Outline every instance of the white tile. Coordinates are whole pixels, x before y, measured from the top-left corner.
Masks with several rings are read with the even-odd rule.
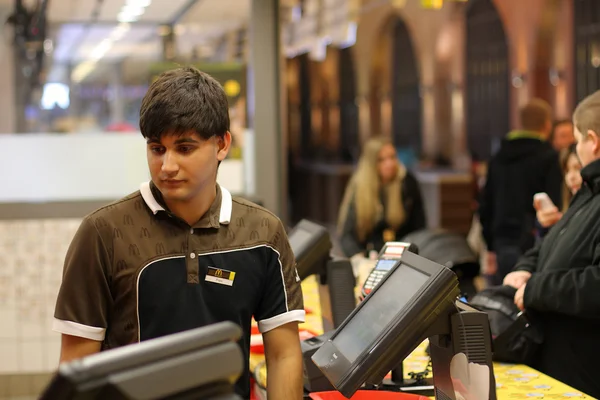
[[[18,321],[18,331],[20,336],[22,340],[37,339],[41,339],[44,335],[44,321],[43,316],[33,310],[25,309],[21,309],[22,313]]]
[[[32,341],[23,341],[19,344],[20,350],[20,372],[25,373],[29,373],[46,372],[46,359],[45,342],[40,340]]]
[[[7,339],[18,339],[18,328],[17,313],[15,309],[11,307],[3,307],[0,303],[0,326],[2,327],[0,330],[0,340],[3,341]]]
[[[0,374],[11,374],[19,372],[19,347],[15,342],[11,341],[0,341]]]
[[[45,347],[45,371],[54,371],[57,367],[59,362],[61,345],[60,342],[60,335],[57,340],[47,340]]]

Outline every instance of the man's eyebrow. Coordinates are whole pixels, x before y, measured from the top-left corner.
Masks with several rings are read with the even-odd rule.
[[[160,144],[160,141],[157,139],[156,139],[151,138],[147,139],[147,144]]]
[[[175,142],[175,144],[188,143],[198,143],[198,141],[193,138],[189,137],[184,137],[177,139]]]

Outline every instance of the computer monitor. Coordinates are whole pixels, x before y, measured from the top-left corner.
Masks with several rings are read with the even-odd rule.
[[[60,365],[57,372],[40,398],[42,400],[50,400],[105,399],[118,400],[190,399],[194,398],[228,400],[242,400],[233,391],[233,385],[242,372],[244,362],[242,353],[237,342],[241,335],[241,329],[232,322],[227,321],[158,338],[102,352]]]
[[[292,230],[289,235],[289,241],[296,259],[298,275],[303,280],[309,276],[315,274],[320,274],[325,272],[326,265],[330,258],[330,253],[332,246],[329,234],[327,228],[305,219],[299,222]]]
[[[313,354],[312,360],[339,392],[349,399],[364,383],[379,385],[387,374],[410,354],[425,338],[438,336],[443,337],[435,344],[451,353],[465,352],[470,362],[484,361],[490,367],[490,378],[493,384],[493,369],[491,359],[491,339],[489,333],[489,323],[485,313],[479,313],[480,317],[470,318],[457,308],[458,282],[455,274],[449,269],[410,252],[405,252],[392,269],[326,342]],[[432,359],[436,395],[441,387],[444,393],[437,398],[455,399],[454,391],[446,389],[453,386],[440,381],[451,379],[450,374],[441,373],[450,368],[440,368],[439,364],[445,362],[445,358],[436,357],[443,352],[437,351]],[[458,329],[464,320],[481,325],[476,329],[468,332],[464,329]],[[490,384],[490,399],[495,399],[495,385]],[[465,313],[477,314],[477,310],[469,310]],[[479,355],[478,361],[473,361],[475,353]],[[456,332],[463,336],[456,337]]]

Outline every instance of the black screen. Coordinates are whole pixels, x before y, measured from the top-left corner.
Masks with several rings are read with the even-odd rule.
[[[301,229],[296,229],[293,233],[289,238],[289,242],[293,252],[296,257],[300,257],[305,250],[312,237],[312,233],[308,231]]]
[[[354,316],[336,335],[333,341],[335,346],[349,362],[353,363],[363,351],[371,347],[376,339],[414,296],[421,291],[422,286],[427,282],[430,276],[409,266],[401,264],[361,307]]]

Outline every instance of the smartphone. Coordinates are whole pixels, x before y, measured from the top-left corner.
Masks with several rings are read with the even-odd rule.
[[[547,194],[547,193],[542,192],[540,193],[536,193],[534,196],[534,201],[539,201],[541,205],[542,210],[550,209],[555,207],[555,205]]]

